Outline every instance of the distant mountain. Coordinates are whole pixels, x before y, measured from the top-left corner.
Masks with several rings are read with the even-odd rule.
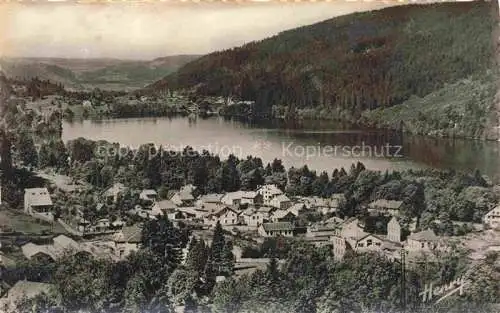
[[[164,76],[173,72],[183,65],[200,56],[192,55],[177,55],[164,57],[148,61],[144,61],[109,59],[75,59],[53,58],[8,58],[0,59],[0,65],[7,77],[29,79],[36,77],[42,80],[49,80],[54,82],[61,83],[68,88],[77,89],[92,89],[98,87],[104,89],[131,89],[140,88],[157,80]]]
[[[420,98],[466,78],[482,81],[487,70],[494,67],[492,33],[495,23],[494,15],[498,17],[496,2],[474,1],[464,2],[396,6],[374,11],[351,14],[283,32],[273,37],[228,50],[212,53],[188,63],[178,70],[146,88],[144,92],[155,92],[167,89],[189,89],[205,95],[235,96],[256,102],[253,114],[257,116],[270,116],[274,107],[283,107],[290,112],[313,110],[312,116],[358,121],[364,112],[376,109],[383,110],[400,104],[413,97]],[[453,118],[459,127],[462,118],[471,118],[466,112],[451,112],[445,119]],[[485,118],[488,108],[481,108],[482,112],[473,114],[479,118]],[[390,114],[399,113],[395,108]],[[419,101],[412,100],[413,105]]]

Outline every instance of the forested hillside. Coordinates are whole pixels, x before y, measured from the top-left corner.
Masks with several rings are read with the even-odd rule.
[[[297,109],[313,108],[324,117],[357,121],[365,110],[382,109],[401,104],[412,96],[422,97],[463,79],[471,78],[480,84],[491,81],[493,75],[485,75],[487,70],[493,68],[493,53],[492,32],[494,25],[491,2],[475,1],[466,2],[397,6],[375,11],[351,14],[281,33],[273,37],[236,48],[210,54],[187,64],[178,71],[150,86],[153,91],[168,89],[195,89],[199,94],[241,97],[245,100],[256,100],[256,106],[253,112],[259,116],[270,116],[273,106],[284,106]],[[411,105],[420,105],[419,101],[413,101]]]

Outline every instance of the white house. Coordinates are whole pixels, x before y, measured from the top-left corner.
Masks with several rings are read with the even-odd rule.
[[[141,240],[141,228],[136,225],[128,226],[124,227],[118,232],[114,234],[113,239],[115,246],[115,251],[117,256],[121,259],[126,257],[134,251],[138,251]]]
[[[493,229],[495,229],[500,228],[500,206],[497,206],[491,210],[487,213],[484,215],[483,220],[484,224]]]
[[[293,214],[297,216],[301,213],[306,211],[306,205],[303,203],[295,203],[287,210],[289,211],[293,213]]]
[[[53,209],[53,203],[47,188],[31,188],[29,189],[25,189],[24,198],[24,212],[36,218],[42,219],[48,221],[54,221],[54,216],[52,211]]]
[[[219,207],[222,203],[222,199],[224,195],[225,194],[220,194],[212,193],[214,194],[209,194],[201,196],[196,202],[195,205],[200,208],[209,211],[211,211],[219,208]]]
[[[272,214],[276,209],[272,207],[264,206],[262,206],[258,208],[257,211],[262,214],[264,219],[270,219],[272,215]]]
[[[393,242],[400,243],[402,239],[401,226],[398,220],[395,216],[393,216],[387,225],[387,238],[388,240]]]
[[[139,196],[140,199],[146,201],[155,201],[158,199],[158,195],[156,191],[152,189],[146,189],[142,190]]]
[[[295,213],[289,210],[283,210],[279,209],[279,210],[274,211],[271,216],[272,223],[273,222],[283,222],[287,221],[288,222],[292,222],[296,220],[297,216]]]
[[[293,237],[295,228],[293,224],[289,222],[278,222],[276,223],[264,223],[259,226],[258,231],[259,235],[263,237],[275,237],[280,236],[289,237]]]
[[[438,236],[430,229],[410,234],[406,241],[405,249],[409,251],[416,252],[429,252],[437,250],[445,250],[446,246]]]
[[[265,218],[265,214],[259,211],[252,207],[248,208],[240,214],[240,219],[241,217],[242,222],[248,226],[257,227],[259,226],[266,221]]]
[[[259,187],[257,191],[258,194],[262,195],[262,200],[264,205],[271,205],[271,200],[275,197],[279,195],[282,195],[284,193],[274,184],[267,184],[269,185],[264,185]]]
[[[206,215],[204,218],[204,224],[215,226],[218,221],[222,226],[226,226],[237,225],[239,221],[238,216],[238,212],[234,209],[228,206],[225,206],[225,207],[214,213]]]
[[[151,209],[151,215],[155,216],[159,215],[168,214],[176,211],[178,207],[173,201],[169,200],[162,200],[154,203]]]
[[[117,202],[119,197],[128,190],[122,183],[114,183],[112,187],[108,188],[104,193],[104,195],[106,202],[110,202],[115,203]]]
[[[111,225],[110,220],[105,218],[106,219],[101,219],[97,221],[97,223],[92,227],[98,232],[103,232],[109,230]]]
[[[372,213],[377,213],[383,215],[387,215],[398,216],[400,212],[401,207],[403,203],[402,201],[388,200],[382,199],[378,199],[378,200],[371,202],[368,206],[368,211]]]
[[[174,194],[170,200],[178,206],[193,206],[195,203],[195,199],[192,193],[192,189],[186,187],[182,187],[184,188]]]
[[[232,192],[226,193],[221,199],[222,204],[238,206],[236,205],[247,204],[252,205],[261,203],[262,196],[256,192],[254,191],[234,191],[236,192]]]
[[[292,206],[292,202],[286,195],[282,194],[274,197],[270,200],[270,204],[271,206],[276,208],[285,210],[291,207]]]

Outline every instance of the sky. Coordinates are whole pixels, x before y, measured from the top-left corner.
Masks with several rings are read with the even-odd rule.
[[[105,4],[58,3],[5,3],[0,6],[0,56],[37,57],[94,58],[146,59],[179,54],[203,54],[237,46],[274,35],[284,30],[310,24],[337,16],[359,11],[378,9],[398,3],[394,1],[384,3],[380,0],[351,2],[344,0],[333,0],[329,2],[263,2],[227,3],[192,0],[188,3],[177,2],[123,3],[117,2]]]

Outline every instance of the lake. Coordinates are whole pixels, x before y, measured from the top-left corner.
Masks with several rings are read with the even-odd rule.
[[[319,171],[326,170],[329,174],[336,168],[349,168],[353,162],[362,161],[367,168],[381,171],[431,167],[442,169],[450,168],[471,171],[478,169],[496,181],[500,178],[500,144],[496,142],[487,142],[467,140],[437,139],[405,135],[395,132],[362,129],[330,122],[310,122],[291,128],[285,128],[274,123],[255,125],[217,117],[193,121],[186,118],[178,117],[166,118],[140,118],[63,122],[63,141],[84,137],[93,140],[104,140],[134,149],[145,143],[151,143],[178,151],[189,145],[199,151],[204,149],[225,157],[231,153],[241,158],[250,155],[260,157],[265,163],[277,158],[281,159],[286,167],[307,165],[311,169]]]

